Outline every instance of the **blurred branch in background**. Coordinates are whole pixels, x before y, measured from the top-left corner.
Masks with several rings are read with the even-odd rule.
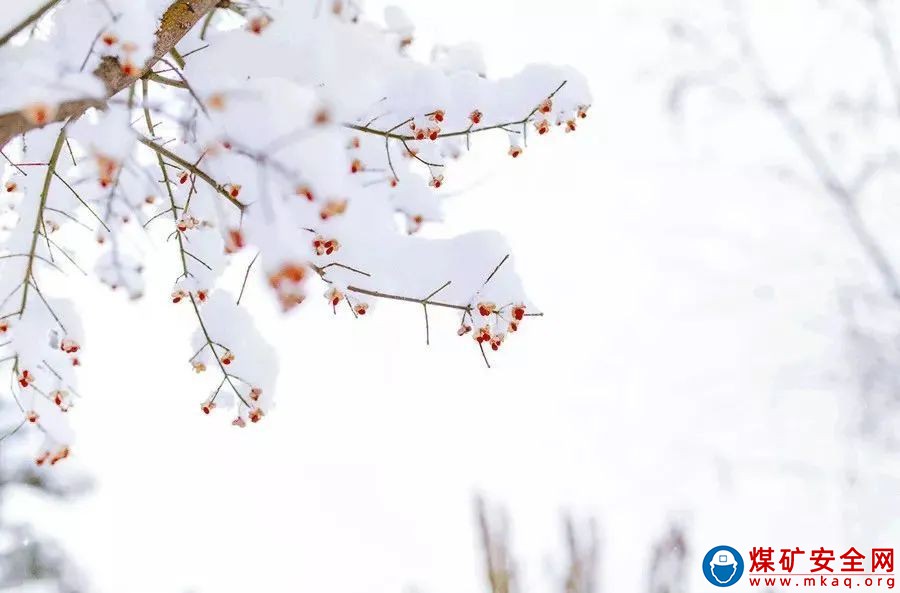
[[[479,530],[484,554],[486,574],[490,588],[491,593],[517,593],[516,569],[510,548],[510,524],[508,514],[503,510],[497,510],[489,511],[483,498],[477,496],[475,505]]]
[[[895,267],[883,244],[871,230],[860,212],[860,198],[867,188],[870,181],[886,166],[895,162],[896,156],[893,151],[878,157],[868,157],[861,160],[855,173],[843,176],[827,153],[820,148],[813,133],[803,119],[794,109],[788,97],[773,87],[765,65],[748,30],[741,0],[730,0],[729,4],[734,16],[732,29],[738,40],[743,61],[749,69],[758,94],[765,105],[779,121],[788,137],[807,161],[824,190],[836,203],[841,210],[849,230],[880,277],[888,296],[900,307],[900,281]],[[885,25],[881,24],[875,28],[884,32],[880,38],[890,39]],[[879,0],[864,0],[871,5],[877,5]],[[892,68],[886,68],[885,72],[891,72]]]
[[[688,593],[688,576],[686,564],[688,553],[687,540],[684,527],[677,523],[673,523],[669,528],[666,534],[659,539],[653,547],[651,555],[647,593]]]
[[[837,213],[847,234],[823,236],[823,249],[848,239],[849,253],[859,258],[874,281],[856,282],[842,278],[841,263],[834,267],[836,299],[834,314],[846,327],[843,362],[856,380],[857,399],[848,409],[856,416],[855,431],[884,441],[889,447],[900,446],[894,430],[900,402],[900,245],[887,222],[900,210],[900,59],[897,54],[900,19],[897,5],[880,0],[827,0],[776,4],[731,0],[701,0],[685,2],[666,22],[673,67],[667,74],[666,109],[682,121],[691,101],[705,97],[704,116],[727,120],[730,137],[718,138],[717,154],[758,152],[755,157],[773,163],[786,181],[810,180],[804,187],[823,197],[823,221]],[[769,135],[764,125],[767,119],[777,125]],[[708,120],[700,131],[714,135]]]
[[[476,497],[475,507],[482,548],[487,579],[491,593],[515,593],[520,590],[517,578],[517,569],[510,545],[510,521],[507,512],[500,508],[489,508],[482,497]],[[600,550],[598,528],[595,520],[591,519],[578,523],[568,514],[563,521],[564,534],[567,553],[567,564],[561,580],[561,593],[601,593],[598,584],[598,571]]]
[[[91,488],[90,480],[68,468],[55,467],[51,469],[34,465],[29,453],[33,448],[33,443],[27,443],[33,435],[25,431],[16,431],[14,425],[0,432],[5,437],[0,443],[0,591],[14,591],[18,593],[83,593],[86,589],[82,575],[64,549],[33,526],[10,518],[7,504],[10,498],[24,496],[37,504],[60,503],[82,494]],[[17,422],[20,415],[13,412],[10,406],[0,406],[0,425],[5,427],[10,423]]]
[[[577,525],[571,516],[567,516],[564,521],[566,540],[568,552],[568,569],[564,589],[565,593],[598,593],[597,581],[600,549],[598,531],[596,520],[592,519],[586,521],[581,525]]]
[[[482,497],[477,497],[475,503],[476,513],[490,593],[516,593],[519,589],[518,574],[510,543],[510,519],[503,508],[489,508]],[[577,522],[568,514],[563,520],[564,535],[567,553],[566,566],[561,583],[561,593],[603,593],[599,580],[600,554],[601,550],[598,524],[593,518]],[[689,580],[687,563],[689,551],[687,543],[686,528],[678,522],[673,522],[666,533],[658,540],[651,551],[646,593],[687,593]]]
[[[681,114],[689,92],[711,87],[727,91],[732,98],[742,95],[739,89],[745,88],[778,120],[789,140],[808,165],[824,191],[841,208],[849,230],[870,263],[878,273],[888,295],[900,308],[900,282],[895,265],[882,242],[869,227],[860,211],[860,197],[879,173],[898,164],[896,148],[889,145],[881,155],[863,154],[856,171],[848,173],[840,170],[848,163],[827,151],[821,138],[824,134],[798,112],[791,97],[773,84],[768,66],[760,56],[756,41],[749,31],[743,0],[721,0],[728,21],[726,31],[734,45],[722,44],[717,31],[711,31],[709,25],[676,18],[666,24],[670,38],[712,58],[713,63],[687,68],[674,74],[667,95],[667,107],[673,115]],[[900,79],[891,31],[882,14],[880,0],[842,0],[868,6],[873,16],[872,37],[879,44],[884,60],[884,75],[895,92],[898,112],[900,110]],[[847,90],[843,97],[813,97],[828,102],[854,96],[854,92]],[[826,11],[830,3],[823,2],[818,10]]]

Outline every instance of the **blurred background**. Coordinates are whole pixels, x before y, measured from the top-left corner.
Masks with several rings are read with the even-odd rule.
[[[900,534],[900,465],[897,461],[900,375],[900,237],[895,229],[900,201],[900,7],[886,0],[555,0],[401,2],[418,27],[412,53],[426,60],[434,45],[476,41],[483,49],[490,77],[509,74],[528,62],[572,63],[590,79],[596,101],[577,133],[536,140],[519,160],[507,158],[505,137],[480,138],[447,180],[446,225],[422,229],[434,237],[493,227],[508,236],[519,273],[546,316],[528,321],[486,370],[470,339],[456,338],[454,317],[431,313],[431,346],[426,348],[421,313],[415,306],[383,302],[364,321],[330,313],[314,301],[285,321],[256,285],[244,296],[281,357],[277,407],[260,426],[241,431],[197,411],[205,392],[192,382],[188,337],[194,326],[165,300],[173,273],[166,258],[151,263],[146,299],[137,305],[85,282],[84,398],[72,416],[79,439],[58,486],[16,475],[11,461],[0,465],[0,585],[16,590],[128,593],[208,592],[447,593],[473,592],[672,593],[706,590],[699,564],[713,545],[835,548],[891,546]],[[367,13],[378,19],[384,4],[368,0]]]

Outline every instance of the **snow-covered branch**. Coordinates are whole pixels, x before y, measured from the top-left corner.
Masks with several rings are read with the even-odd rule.
[[[167,55],[193,26],[217,5],[218,0],[176,0],[165,11],[156,30],[156,42],[152,53],[139,68],[131,59],[125,56],[105,56],[97,65],[93,72],[94,76],[102,82],[103,91],[94,86],[90,95],[77,93],[63,101],[53,102],[36,95],[35,101],[22,106],[19,110],[0,112],[0,150],[15,136],[50,123],[63,121],[81,116],[89,108],[105,108],[105,100],[126,88],[148,72],[162,58]],[[44,4],[26,19],[11,28],[0,40],[0,46],[4,46],[13,37],[35,23],[59,4],[59,0],[53,0]],[[104,45],[106,41],[98,36],[87,51],[92,53],[96,44]],[[152,20],[143,22],[150,32],[154,30]]]
[[[242,297],[249,282],[269,287],[273,302],[286,313],[305,302],[311,291],[321,290],[327,308],[362,320],[379,300],[406,302],[422,308],[427,345],[432,339],[431,309],[449,309],[460,316],[456,334],[470,337],[485,365],[527,318],[543,314],[526,297],[505,242],[494,232],[478,232],[440,240],[415,236],[424,226],[441,221],[441,188],[453,185],[452,164],[488,132],[507,137],[510,157],[521,157],[530,134],[546,136],[554,129],[574,132],[592,100],[581,75],[570,68],[535,64],[508,78],[487,79],[480,58],[471,64],[461,57],[423,64],[405,55],[415,29],[398,8],[388,10],[383,24],[365,20],[354,2],[335,2],[330,11],[298,2],[275,8],[208,1],[67,0],[31,19],[34,24],[50,18],[56,26],[25,39],[25,30],[0,49],[0,75],[8,78],[13,61],[25,62],[13,91],[0,101],[0,143],[25,134],[5,147],[5,233],[0,235],[0,287],[11,295],[0,303],[0,364],[8,364],[25,425],[36,424],[48,437],[39,459],[54,462],[68,455],[68,434],[60,421],[71,405],[83,336],[72,306],[41,291],[43,275],[84,270],[78,232],[96,240],[104,251],[94,267],[103,282],[136,298],[144,294],[142,255],[129,248],[134,237],[157,239],[173,247],[171,304],[189,308],[194,328],[189,366],[204,378],[211,374],[210,395],[199,405],[204,413],[231,408],[236,427],[258,422],[270,412],[277,378],[276,355],[260,334]],[[229,265],[241,265],[241,286],[228,286],[223,276]],[[55,235],[64,226],[74,232]]]

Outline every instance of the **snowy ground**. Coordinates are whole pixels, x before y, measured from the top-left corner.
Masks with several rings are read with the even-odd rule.
[[[638,76],[662,45],[614,5],[558,0],[549,8],[522,2],[466,2],[407,4],[424,42],[480,40],[493,75],[532,61],[570,62],[590,75],[597,102],[580,132],[535,143],[518,162],[505,158],[502,139],[484,141],[447,187],[476,187],[448,204],[448,232],[497,227],[509,237],[519,270],[546,317],[529,320],[487,371],[470,339],[456,338],[454,318],[432,313],[432,347],[425,348],[422,312],[415,306],[381,304],[367,320],[322,315],[317,302],[286,321],[271,313],[260,320],[279,349],[282,368],[276,410],[259,425],[239,432],[223,417],[203,418],[188,366],[190,321],[173,314],[165,296],[172,270],[153,268],[158,294],[134,308],[98,290],[84,320],[90,331],[82,391],[91,396],[78,404],[76,457],[99,481],[96,493],[73,508],[21,506],[21,513],[62,537],[105,593],[244,592],[397,593],[413,586],[426,593],[483,591],[471,503],[476,491],[508,506],[514,522],[513,535],[528,591],[550,591],[562,563],[561,511],[598,517],[604,537],[602,591],[641,592],[651,544],[674,518],[689,526],[691,591],[706,591],[699,567],[703,554],[715,544],[837,547],[890,545],[900,533],[897,463],[851,441],[852,379],[847,368],[835,287],[863,276],[840,220],[816,192],[796,188],[681,131],[663,113],[659,82]],[[247,297],[265,311],[268,296],[254,288]],[[761,120],[757,143],[775,128]],[[147,372],[149,360],[169,375]]]

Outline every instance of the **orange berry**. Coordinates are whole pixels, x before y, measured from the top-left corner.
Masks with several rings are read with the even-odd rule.
[[[474,340],[480,344],[485,342],[489,342],[491,339],[491,335],[488,326],[482,326],[473,336]]]
[[[328,109],[323,107],[319,109],[316,113],[314,117],[314,125],[323,125],[328,124],[331,120],[331,115]]]
[[[333,216],[342,214],[346,211],[347,204],[347,200],[332,200],[327,202],[320,211],[320,218],[323,220],[327,220]]]
[[[239,229],[228,229],[225,248],[225,253],[233,253],[242,249],[245,245],[244,237],[242,231]]]
[[[487,316],[496,311],[496,305],[491,302],[478,302],[477,307],[478,311],[481,316]]]
[[[22,111],[23,114],[30,123],[37,126],[43,126],[50,122],[56,113],[56,107],[45,103],[38,102],[27,105]]]
[[[79,351],[80,347],[74,340],[67,338],[61,341],[60,345],[60,349],[65,352],[70,354]]]
[[[138,73],[138,68],[129,60],[125,60],[121,65],[121,70],[123,75],[127,77],[135,77]]]
[[[227,184],[222,187],[232,198],[236,198],[239,196],[242,186],[239,184]]]
[[[222,93],[215,93],[207,98],[207,106],[211,109],[218,111],[224,110],[226,106],[225,97]]]
[[[19,384],[22,388],[26,388],[33,383],[34,379],[33,375],[27,370],[23,370],[17,379]]]
[[[247,27],[249,31],[253,33],[258,35],[262,33],[268,26],[271,22],[270,18],[264,15],[258,16],[251,19],[250,20]]]
[[[69,456],[69,448],[64,446],[55,453],[50,457],[50,464],[53,465]]]

